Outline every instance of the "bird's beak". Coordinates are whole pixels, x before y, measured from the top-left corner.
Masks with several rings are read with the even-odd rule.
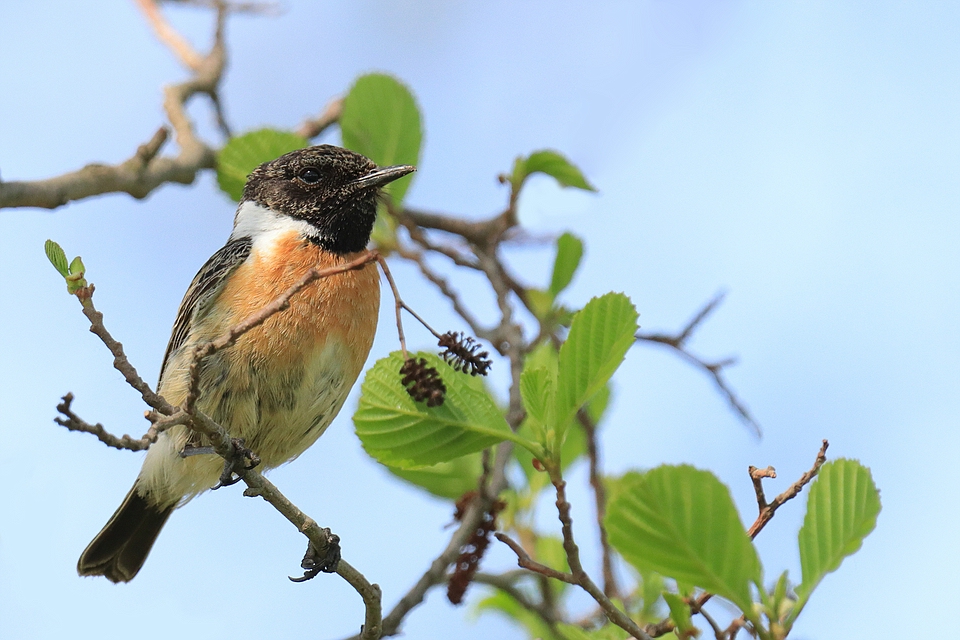
[[[378,168],[363,176],[353,181],[348,185],[355,190],[361,190],[371,188],[378,188],[404,176],[416,171],[416,167],[408,165],[397,165],[394,166]]]

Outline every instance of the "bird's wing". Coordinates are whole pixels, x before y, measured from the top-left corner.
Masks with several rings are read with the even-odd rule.
[[[186,292],[178,310],[161,368],[161,381],[169,356],[184,344],[195,317],[200,313],[212,302],[222,289],[228,277],[251,253],[252,240],[249,236],[235,239],[231,239],[206,262],[194,278]]]

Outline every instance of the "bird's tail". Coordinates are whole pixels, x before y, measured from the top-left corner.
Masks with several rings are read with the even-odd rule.
[[[135,483],[113,516],[82,553],[77,566],[78,573],[82,576],[102,575],[112,582],[128,582],[134,578],[141,568],[163,526],[176,506],[158,507],[151,504],[139,494]]]

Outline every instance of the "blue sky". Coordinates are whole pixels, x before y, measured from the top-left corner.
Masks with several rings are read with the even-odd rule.
[[[425,145],[409,201],[418,206],[479,218],[501,208],[507,195],[495,179],[519,154],[550,146],[572,158],[600,190],[596,195],[559,189],[547,179],[533,180],[521,201],[521,221],[537,234],[572,230],[587,242],[586,262],[566,297],[572,306],[612,289],[631,295],[646,330],[675,330],[719,288],[730,295],[692,344],[705,357],[740,356],[728,377],[765,429],[759,441],[731,415],[704,376],[669,354],[649,347],[632,350],[616,378],[617,396],[604,436],[604,463],[610,472],[682,461],[713,470],[730,487],[746,522],[756,511],[746,465],[775,465],[781,476],[767,490],[780,491],[810,465],[822,438],[831,440],[830,456],[856,458],[871,468],[884,500],[878,526],[859,553],[822,582],[791,638],[884,638],[900,616],[934,637],[947,637],[954,627],[928,603],[953,592],[960,563],[956,542],[960,396],[960,258],[960,81],[960,9],[949,3],[708,2],[468,3],[363,1],[347,3],[286,2],[279,18],[233,18],[227,35],[233,58],[222,90],[229,119],[239,131],[265,125],[293,127],[368,70],[389,71],[411,86],[425,115]],[[78,413],[120,432],[140,433],[142,406],[121,380],[42,254],[48,236],[83,256],[109,326],[148,379],[155,379],[177,305],[194,272],[228,235],[234,209],[207,174],[190,187],[166,186],[142,202],[114,194],[56,210],[3,210],[0,268],[5,277],[0,441],[8,485],[0,510],[0,636],[12,638],[107,637],[232,636],[237,625],[270,638],[293,635],[309,620],[314,636],[336,638],[356,632],[360,601],[341,580],[287,583],[303,550],[300,537],[266,505],[227,490],[203,496],[174,515],[140,577],[125,587],[75,576],[75,558],[123,497],[140,461],[52,424],[59,395],[74,391]],[[38,2],[0,5],[0,174],[5,180],[47,178],[93,161],[116,162],[128,157],[162,123],[161,86],[185,76],[130,3]],[[271,477],[297,504],[343,537],[345,557],[383,587],[387,608],[406,590],[446,541],[449,507],[395,482],[364,455],[344,414],[313,449]],[[507,630],[494,616],[470,622],[435,592],[404,626],[412,638],[489,638]],[[757,541],[769,578],[786,569],[799,579],[796,537],[804,509],[801,501],[783,508]],[[396,270],[409,303],[454,326],[444,303],[402,266]],[[170,9],[172,21],[202,47],[209,41],[209,15],[200,10]],[[531,283],[547,278],[548,250],[517,249],[509,259]],[[582,469],[573,470],[574,519],[582,526],[592,519]],[[200,99],[190,109],[208,139],[217,140],[208,108]],[[386,318],[371,359],[395,348]],[[511,566],[510,555],[496,548],[487,568]]]

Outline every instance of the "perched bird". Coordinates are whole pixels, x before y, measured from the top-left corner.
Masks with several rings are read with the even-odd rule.
[[[190,386],[189,367],[197,344],[214,339],[279,296],[313,267],[325,268],[349,262],[368,245],[376,215],[378,193],[382,186],[415,170],[411,165],[380,168],[363,156],[335,146],[318,145],[289,153],[256,168],[248,177],[227,243],[208,260],[192,281],[179,308],[161,369],[159,392],[173,405],[183,404]],[[259,456],[263,468],[274,468],[300,455],[324,432],[341,408],[368,355],[375,335],[379,305],[379,276],[375,263],[313,282],[292,299],[289,308],[241,336],[233,346],[215,353],[200,363],[197,408],[214,419]],[[79,557],[79,575],[102,575],[113,582],[128,582],[136,576],[172,511],[219,481],[224,461],[214,454],[183,456],[185,449],[208,445],[184,425],[167,429],[149,449],[139,475],[120,507]]]

